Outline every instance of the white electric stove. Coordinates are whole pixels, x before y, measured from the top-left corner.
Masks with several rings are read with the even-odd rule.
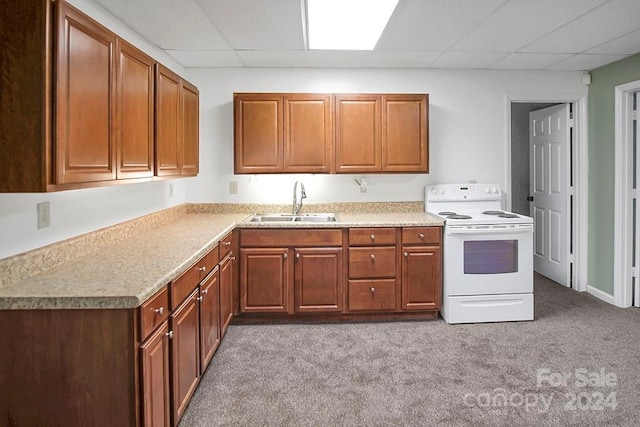
[[[533,320],[533,220],[529,217],[501,210],[502,193],[498,184],[450,184],[430,185],[425,188],[425,210],[445,221],[443,248],[443,299],[441,313],[447,323],[470,323]]]

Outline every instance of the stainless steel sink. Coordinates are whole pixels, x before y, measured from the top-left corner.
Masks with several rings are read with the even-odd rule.
[[[293,214],[270,213],[268,214],[255,214],[246,219],[245,222],[334,222],[337,220],[335,214],[331,213],[314,213],[293,215]]]

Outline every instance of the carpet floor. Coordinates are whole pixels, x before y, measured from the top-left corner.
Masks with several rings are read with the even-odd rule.
[[[635,426],[640,425],[640,308],[618,309],[587,294],[567,289],[537,274],[535,281],[535,320],[530,322],[449,325],[442,320],[399,322],[325,324],[231,325],[179,426],[535,426]]]

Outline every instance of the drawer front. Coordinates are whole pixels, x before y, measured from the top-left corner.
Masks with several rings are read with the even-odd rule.
[[[165,286],[141,306],[140,311],[141,323],[141,342],[145,340],[155,329],[155,328],[168,319],[170,311],[169,302],[169,296],[168,287]]]
[[[230,253],[232,248],[233,238],[233,233],[230,232],[220,240],[219,244],[220,252],[220,259],[224,259],[228,253]]]
[[[349,278],[371,278],[396,277],[396,251],[395,247],[362,247],[360,248],[349,248]]]
[[[349,280],[348,283],[349,288],[348,293],[348,309],[350,312],[357,311],[395,311],[395,295],[396,283],[394,279],[382,279],[380,280]]]
[[[216,246],[201,258],[180,276],[171,283],[171,308],[175,309],[215,267],[217,265],[219,256],[219,247]]]
[[[336,247],[342,246],[342,229],[292,229],[282,228],[280,229],[244,229],[240,230],[240,246],[245,247],[303,247],[314,246],[327,247],[331,246]]]
[[[200,268],[200,280],[204,279],[217,265],[219,261],[219,246],[215,246],[212,250],[207,253],[201,260],[196,263],[196,268]]]
[[[402,244],[440,244],[442,236],[442,227],[433,226],[435,227],[404,227],[402,230]]]
[[[370,245],[396,245],[396,228],[377,228],[373,227],[371,228],[349,228],[349,246]]]

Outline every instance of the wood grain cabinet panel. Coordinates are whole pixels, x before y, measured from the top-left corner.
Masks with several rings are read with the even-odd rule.
[[[231,321],[234,313],[233,305],[234,299],[233,265],[235,258],[230,252],[220,264],[220,312],[221,336],[224,336]]]
[[[180,123],[181,117],[180,93],[181,81],[179,76],[163,66],[157,64],[156,79],[157,83],[156,94],[157,115],[156,120],[156,157],[155,174],[159,176],[174,175],[180,175],[181,165],[181,152],[182,148]]]
[[[418,95],[405,94],[401,95],[382,95],[382,164],[381,171],[386,172],[411,172],[424,173],[428,172],[428,95]]]
[[[381,172],[381,119],[380,114],[381,100],[379,95],[352,95],[335,95],[335,131],[336,173],[364,173]]]
[[[269,313],[287,313],[290,309],[290,273],[289,252],[287,248],[240,248],[240,311],[244,313],[256,312]]]
[[[432,246],[416,246],[414,247],[404,247],[402,261],[402,306],[403,310],[440,310],[442,289],[441,280],[441,266],[442,260],[440,247]]]
[[[213,357],[215,352],[219,345],[221,340],[220,291],[220,280],[219,269],[214,269],[202,283],[200,287],[200,353],[200,372],[202,375]]]
[[[181,99],[182,105],[181,118],[182,140],[182,159],[180,172],[182,176],[194,176],[198,174],[199,170],[199,92],[195,86],[183,80],[181,81]]]
[[[124,40],[118,39],[117,44],[117,127],[116,141],[117,147],[117,179],[153,177],[154,172],[154,91],[155,83],[154,60]]]
[[[63,184],[111,180],[116,179],[116,151],[114,142],[115,92],[115,72],[114,59],[116,36],[105,28],[68,5],[64,2],[57,2],[58,12],[56,62],[57,66],[56,75],[55,174],[55,184]]]
[[[342,262],[342,248],[300,248],[295,250],[294,282],[295,292],[295,312],[341,312],[343,297],[342,290],[343,275]]]
[[[364,311],[394,311],[396,304],[396,279],[372,279],[370,280],[349,280],[348,285],[348,310],[351,312]]]
[[[170,379],[169,356],[169,324],[165,320],[164,324],[140,347],[142,394],[142,425],[146,427],[170,426]]]

